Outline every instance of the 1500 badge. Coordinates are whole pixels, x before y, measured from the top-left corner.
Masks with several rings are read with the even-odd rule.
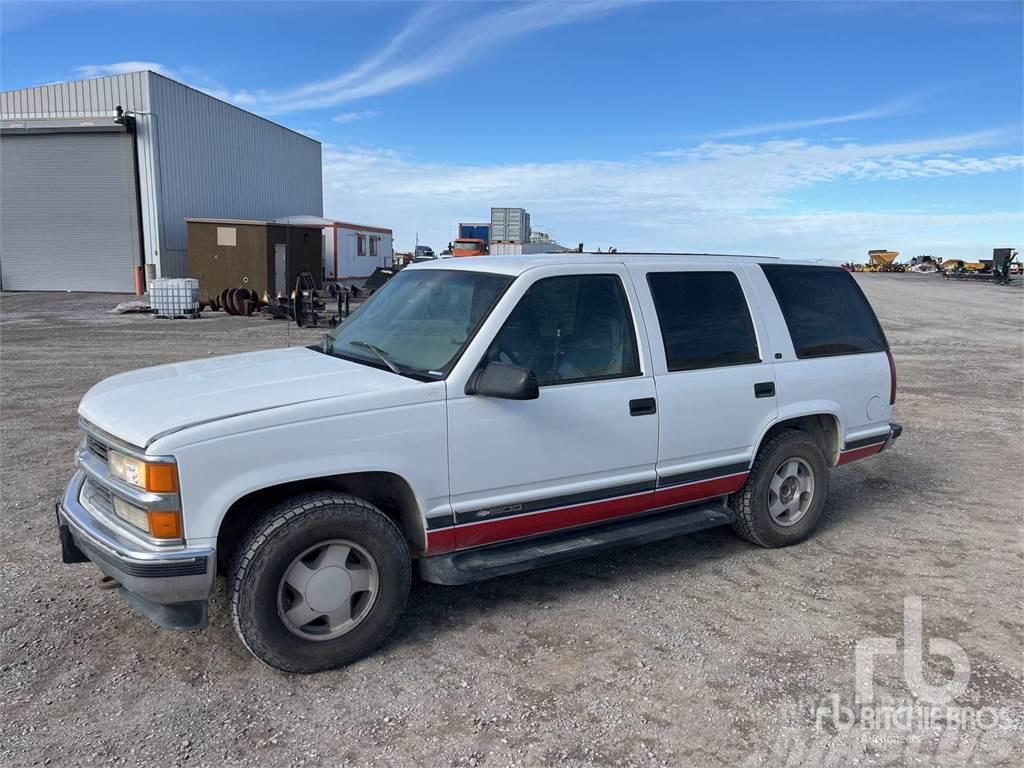
[[[522,510],[523,506],[522,504],[515,504],[502,507],[480,510],[474,513],[475,517],[482,518],[494,515],[503,515],[518,512]]]

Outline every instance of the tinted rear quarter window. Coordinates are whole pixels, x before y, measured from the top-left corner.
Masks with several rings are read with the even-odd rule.
[[[756,337],[748,306],[737,276],[731,272],[694,272],[649,273],[647,277],[659,322],[669,371],[680,371],[760,362]]]
[[[807,358],[885,351],[889,347],[880,325],[868,301],[851,275],[841,268],[761,264],[761,267],[776,297],[788,327],[797,357],[802,359]]]

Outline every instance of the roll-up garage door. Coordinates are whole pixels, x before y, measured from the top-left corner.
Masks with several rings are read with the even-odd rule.
[[[134,291],[134,266],[140,263],[140,251],[132,137],[124,132],[9,134],[0,135],[0,270],[4,290]]]

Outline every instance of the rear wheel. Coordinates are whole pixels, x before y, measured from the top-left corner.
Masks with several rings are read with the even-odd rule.
[[[743,488],[729,499],[737,517],[732,526],[743,538],[764,547],[780,547],[794,544],[808,537],[820,519],[828,487],[828,466],[821,447],[813,437],[799,430],[784,430],[763,444],[756,457],[749,476]]]
[[[363,657],[382,643],[393,629],[405,605],[411,582],[411,561],[406,541],[394,523],[369,503],[345,494],[327,492],[300,495],[273,508],[257,523],[240,546],[228,575],[228,593],[234,625],[245,646],[261,661],[283,671],[307,673],[338,667]]]

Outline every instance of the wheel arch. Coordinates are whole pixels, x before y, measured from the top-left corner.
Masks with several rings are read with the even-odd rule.
[[[802,414],[790,415],[775,421],[760,435],[753,452],[752,459],[756,457],[764,443],[784,429],[796,429],[812,436],[820,443],[828,465],[833,467],[838,460],[842,443],[842,430],[840,416],[833,410],[813,410]]]
[[[291,481],[268,486],[248,492],[231,503],[220,520],[217,531],[217,557],[221,566],[227,563],[247,530],[270,508],[280,502],[303,493],[322,491],[334,491],[351,495],[373,504],[395,523],[407,540],[410,551],[414,556],[422,554],[426,549],[426,530],[422,510],[410,483],[397,473],[386,471],[359,471]]]

